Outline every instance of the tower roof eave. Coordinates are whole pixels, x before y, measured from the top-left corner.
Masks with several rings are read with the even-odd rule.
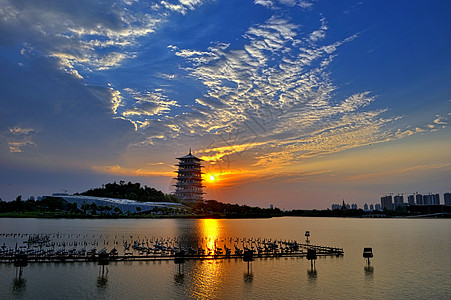
[[[182,157],[177,158],[175,158],[179,160],[190,159],[194,159],[198,161],[203,161],[203,160],[193,155],[192,156],[191,150],[191,148],[189,154],[186,155]]]

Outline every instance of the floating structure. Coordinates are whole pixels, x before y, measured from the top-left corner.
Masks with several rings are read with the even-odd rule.
[[[373,256],[372,248],[366,247],[368,248],[364,248],[363,255],[363,257],[367,259],[367,263],[369,267],[370,264],[370,258],[374,257]]]
[[[181,202],[186,203],[195,203],[203,200],[203,196],[202,173],[203,175],[201,161],[203,160],[192,155],[191,148],[189,154],[182,157],[177,158],[179,161],[178,165],[177,177],[175,178],[177,181],[175,185],[176,189],[175,191],[175,195]]]
[[[244,250],[243,255],[243,261],[246,262],[247,262],[247,273],[250,274],[249,269],[250,271],[250,263],[254,260],[253,257],[254,251],[250,249],[246,249],[248,250]]]
[[[58,263],[80,261],[93,261],[102,266],[108,265],[108,261],[153,260],[174,260],[176,264],[181,264],[186,260],[207,260],[233,258],[242,259],[249,262],[255,258],[288,257],[306,257],[310,259],[313,252],[317,256],[340,256],[344,254],[343,248],[330,247],[299,243],[292,240],[282,240],[242,238],[211,239],[207,237],[196,241],[173,238],[136,237],[132,235],[119,237],[115,236],[103,235],[72,234],[68,235],[58,234],[49,234],[29,235],[28,239],[19,244],[16,239],[28,236],[24,234],[0,234],[0,236],[14,239],[16,247],[9,247],[4,243],[0,251],[0,262],[7,263],[13,263],[23,266],[27,263],[40,262],[53,262]],[[13,244],[10,239],[9,244]]]

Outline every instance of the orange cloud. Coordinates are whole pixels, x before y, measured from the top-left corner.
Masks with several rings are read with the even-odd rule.
[[[95,171],[101,173],[112,174],[112,175],[135,176],[158,176],[171,177],[175,176],[173,171],[155,171],[144,169],[124,168],[118,165],[111,165],[109,166],[92,166],[91,168]]]
[[[230,145],[226,146],[207,149],[206,149],[200,152],[203,153],[209,153],[211,152],[216,154],[212,155],[205,155],[200,158],[204,160],[205,161],[217,161],[223,158],[224,156],[233,154],[233,153],[245,151],[245,150],[249,149],[266,144],[265,142],[261,142],[259,143],[247,143],[239,145]]]

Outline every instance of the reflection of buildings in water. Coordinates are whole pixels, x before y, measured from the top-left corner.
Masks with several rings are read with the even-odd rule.
[[[367,277],[371,277],[373,276],[374,268],[373,266],[365,266],[364,269],[365,275],[369,276]]]

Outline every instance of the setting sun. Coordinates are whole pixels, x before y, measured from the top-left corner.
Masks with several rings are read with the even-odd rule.
[[[211,173],[206,173],[204,177],[204,181],[206,181],[206,182],[211,184],[216,183],[219,181],[219,174]]]

